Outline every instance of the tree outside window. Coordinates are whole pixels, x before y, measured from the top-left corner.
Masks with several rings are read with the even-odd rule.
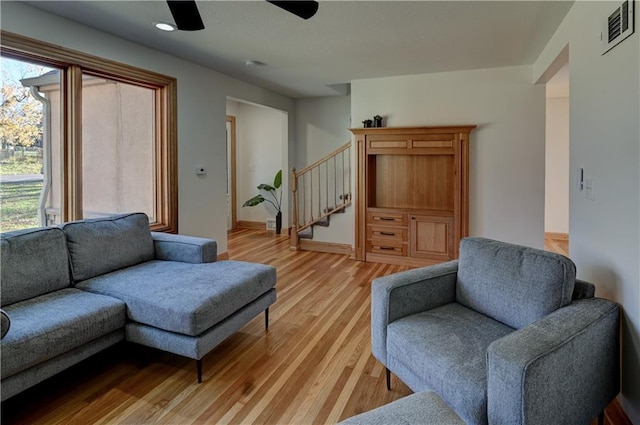
[[[0,56],[0,68],[2,72],[2,79],[0,95],[0,230],[7,231],[40,225],[38,211],[43,185],[43,108],[43,104],[32,95],[30,87],[23,85],[24,80],[42,75],[52,71],[52,69]]]

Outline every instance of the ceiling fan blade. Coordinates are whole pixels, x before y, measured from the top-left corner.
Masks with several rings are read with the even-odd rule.
[[[310,18],[315,15],[318,9],[318,2],[314,0],[288,1],[267,0],[268,2],[285,10],[296,15],[305,20]]]
[[[204,29],[204,25],[197,7],[195,0],[166,0],[177,27],[179,30],[188,31],[195,31]]]

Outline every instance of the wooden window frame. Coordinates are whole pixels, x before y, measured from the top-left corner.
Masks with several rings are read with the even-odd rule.
[[[172,77],[102,58],[49,43],[0,30],[0,53],[4,56],[57,68],[61,70],[62,117],[61,130],[63,171],[61,185],[62,189],[61,210],[62,222],[83,219],[82,203],[82,73],[105,78],[154,90],[155,94],[155,168],[156,172],[155,197],[155,221],[150,224],[150,230],[155,231],[178,233],[177,161],[177,80]]]

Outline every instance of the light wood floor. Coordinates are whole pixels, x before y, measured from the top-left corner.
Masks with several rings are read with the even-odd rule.
[[[2,424],[143,424],[156,423],[179,424],[329,424],[395,400],[412,392],[394,377],[391,392],[386,391],[383,367],[370,355],[370,282],[374,277],[402,271],[406,267],[357,262],[344,255],[289,251],[287,238],[258,230],[241,230],[231,233],[229,240],[229,252],[231,259],[259,262],[275,266],[278,271],[278,301],[272,306],[269,332],[265,333],[263,315],[259,316],[204,358],[204,382],[197,385],[194,361],[131,344],[122,343],[58,375],[2,404]],[[616,423],[607,417],[607,424]]]
[[[370,355],[370,282],[374,277],[403,271],[406,267],[357,262],[344,255],[288,251],[288,238],[256,230],[239,230],[229,236],[229,252],[231,259],[253,261],[273,265],[278,269],[278,301],[270,308],[270,329],[265,333],[263,315],[259,316],[204,358],[203,384],[196,384],[195,361],[128,344],[121,344],[3,403],[2,408],[2,424],[95,424],[198,423],[223,424],[330,424],[412,393],[406,386],[394,378],[391,393],[385,389],[384,368]]]
[[[569,240],[565,239],[559,239],[545,236],[544,243],[544,248],[545,250],[561,254],[565,256],[569,256]]]

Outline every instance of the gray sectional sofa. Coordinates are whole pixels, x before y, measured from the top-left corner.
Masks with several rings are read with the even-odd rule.
[[[268,307],[276,301],[276,270],[271,266],[235,261],[217,261],[217,248],[215,240],[150,232],[148,217],[140,212],[126,215],[67,223],[60,227],[51,227],[4,233],[0,238],[0,265],[2,320],[1,361],[1,386],[3,401],[74,364],[120,341],[125,340],[195,359],[199,383],[202,375],[202,358],[217,345],[263,311],[268,325]]]
[[[576,280],[575,266],[571,260],[558,254],[482,238],[466,238],[461,241],[459,260],[378,278],[372,283],[372,352],[387,369],[387,387],[391,371],[415,392],[434,391],[468,424],[589,424],[619,393],[619,304],[594,297],[595,289],[592,284]],[[405,423],[431,423],[417,411]],[[387,413],[388,408],[372,413],[377,418]]]

